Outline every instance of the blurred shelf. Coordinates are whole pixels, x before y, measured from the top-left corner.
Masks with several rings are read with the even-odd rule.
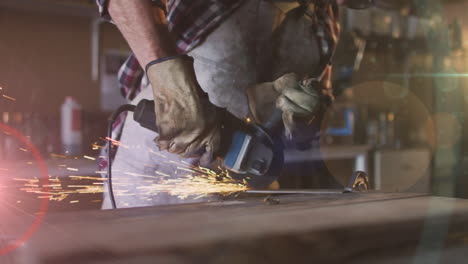
[[[0,0],[0,8],[9,8],[19,10],[30,11],[42,13],[48,13],[66,15],[81,16],[94,17],[98,17],[98,8],[94,0],[13,0],[15,1],[7,0]]]

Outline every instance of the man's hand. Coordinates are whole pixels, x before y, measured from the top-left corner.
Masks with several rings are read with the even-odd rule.
[[[195,76],[192,59],[187,56],[178,56],[178,57],[149,66],[147,70],[147,74],[152,86],[155,101],[156,123],[159,133],[159,137],[155,140],[161,150],[166,150],[172,153],[178,154],[184,157],[196,157],[201,155],[201,164],[207,164],[211,162],[220,145],[220,126],[218,117],[216,107],[210,103],[207,95],[200,88]]]
[[[298,76],[294,73],[290,73],[284,75],[273,82],[263,83],[250,87],[247,91],[250,111],[255,121],[261,124],[267,121],[276,107],[282,110],[286,136],[291,140],[296,132],[298,118],[304,122],[311,122],[315,117],[320,101],[320,83],[314,79],[300,80]]]

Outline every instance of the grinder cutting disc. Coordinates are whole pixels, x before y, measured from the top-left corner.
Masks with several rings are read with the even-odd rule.
[[[268,169],[264,175],[247,174],[243,176],[248,184],[248,187],[254,189],[264,189],[266,188],[279,178],[283,167],[284,161],[284,157],[283,144],[279,138],[276,142],[274,139],[272,147],[273,155],[272,161]]]

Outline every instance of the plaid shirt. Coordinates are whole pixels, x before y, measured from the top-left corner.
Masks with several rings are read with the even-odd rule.
[[[176,42],[179,53],[187,53],[201,42],[204,38],[236,9],[244,0],[168,0],[167,15],[168,27],[177,37]],[[315,21],[315,28],[314,29],[318,36],[321,55],[321,66],[319,71],[322,75],[323,93],[325,100],[331,102],[333,99],[331,84],[331,66],[330,62],[337,44],[340,28],[338,20],[339,12],[338,6],[334,0],[330,1],[326,0],[311,0],[298,2],[305,2],[314,3],[314,11],[305,14]],[[135,56],[131,55],[123,65],[118,74],[121,93],[129,101],[135,98],[140,91],[144,73]],[[102,17],[109,20],[111,19],[107,10],[107,5],[109,0],[96,0]],[[114,126],[113,138],[116,139],[120,138],[124,116],[123,114]],[[160,1],[152,0],[155,5],[161,6]]]

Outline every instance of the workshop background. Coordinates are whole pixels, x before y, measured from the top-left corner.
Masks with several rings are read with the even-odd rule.
[[[315,149],[303,151],[288,149],[286,153],[286,165],[296,171],[281,187],[308,188],[323,188],[333,184],[329,175],[343,184],[354,170],[368,171],[372,188],[383,191],[428,193],[441,196],[468,198],[468,82],[466,50],[468,46],[468,19],[465,15],[468,0],[422,1],[387,0],[378,7],[363,11],[342,10],[342,36],[334,61],[334,85],[337,101],[328,112],[319,150]],[[0,189],[4,198],[15,204],[24,204],[27,199],[50,199],[50,210],[99,209],[102,198],[102,183],[97,165],[101,147],[106,141],[107,118],[116,107],[124,102],[117,88],[116,72],[131,51],[114,25],[99,20],[94,0],[0,0],[0,121],[24,134],[38,149],[48,166],[54,194],[41,194],[35,189],[39,176],[32,155],[17,138],[8,133],[0,134]],[[324,158],[324,170],[309,170],[309,162]],[[80,130],[64,132],[63,122],[72,122]],[[74,142],[63,142],[63,133],[73,133]],[[71,121],[62,116],[72,110]]]
[[[438,209],[450,215],[448,200],[419,195],[426,194],[445,197],[468,198],[468,18],[465,14],[468,9],[468,0],[388,0],[378,2],[377,7],[360,11],[341,8],[342,35],[334,59],[333,83],[336,101],[326,113],[320,143],[307,150],[299,150],[289,147],[285,150],[285,165],[290,173],[280,178],[279,185],[285,189],[326,189],[346,186],[354,170],[368,173],[371,189],[386,193],[373,192],[367,197],[355,196],[361,203],[340,204],[339,199],[316,196],[306,201],[292,197],[280,198],[286,209],[279,213],[264,205],[277,205],[281,202],[272,198],[244,204],[237,201],[231,203],[239,209],[220,208],[221,217],[211,217],[218,208],[206,209],[203,204],[157,211],[147,207],[135,212],[128,209],[106,212],[100,211],[104,188],[102,150],[109,139],[106,134],[109,116],[120,105],[125,103],[117,86],[117,72],[131,51],[115,25],[100,20],[94,0],[0,0],[0,227],[0,263],[15,258],[7,254],[19,248],[27,256],[55,250],[46,243],[68,241],[67,234],[86,237],[64,244],[73,258],[75,242],[85,251],[91,242],[113,240],[124,255],[128,245],[113,237],[116,233],[106,221],[111,222],[123,230],[135,217],[140,236],[124,234],[138,256],[148,239],[153,239],[150,224],[166,223],[161,228],[169,238],[179,237],[177,232],[203,240],[206,234],[219,233],[222,243],[215,243],[220,247],[227,245],[227,238],[248,233],[247,248],[257,256],[257,249],[250,250],[253,244],[284,248],[288,254],[310,252],[309,243],[316,243],[314,254],[339,258],[335,252],[354,248],[359,252],[371,252],[375,241],[380,241],[378,255],[394,245],[405,247],[410,244],[402,234],[414,234],[419,238],[419,230],[436,230],[443,240],[448,231],[431,227],[446,220],[424,222],[426,229],[399,215],[416,215],[425,221],[427,200],[431,201],[428,216]],[[332,233],[338,237],[334,242],[325,231],[287,236],[275,224],[283,226],[287,232],[313,223],[319,226],[326,222],[337,227]],[[221,222],[234,225],[219,232],[209,226],[199,229],[186,224],[196,210],[201,224]],[[251,240],[259,226],[281,231],[278,240],[263,239]],[[457,217],[458,229],[451,227],[457,233],[453,241],[467,241],[465,218]],[[42,221],[46,213],[70,225],[66,232]],[[348,223],[367,222],[370,218],[381,223],[372,227],[340,229]],[[232,251],[212,246],[218,252],[231,253],[235,262],[239,248],[235,242]],[[44,228],[33,244],[24,244],[38,229],[42,222]],[[118,251],[102,251],[90,249],[89,256],[113,255]],[[352,212],[332,212],[326,208],[331,204],[341,210],[352,207]],[[251,218],[244,210],[255,207],[258,214]],[[91,229],[74,227],[87,219]],[[196,247],[190,254],[211,254]],[[374,200],[388,202],[386,208],[373,204]],[[280,6],[286,10],[294,7],[294,3],[284,3]],[[297,215],[293,222],[288,217],[288,212]],[[432,243],[418,245],[432,250]],[[52,229],[56,232],[52,239],[47,239]],[[401,238],[398,243],[391,240],[392,236]],[[193,230],[201,230],[198,235],[190,235]],[[88,240],[94,233],[103,235]],[[315,205],[317,215],[310,213]],[[74,215],[64,211],[80,211]],[[387,256],[397,255],[388,250]],[[59,259],[63,253],[57,249]],[[17,235],[27,230],[24,236]]]

